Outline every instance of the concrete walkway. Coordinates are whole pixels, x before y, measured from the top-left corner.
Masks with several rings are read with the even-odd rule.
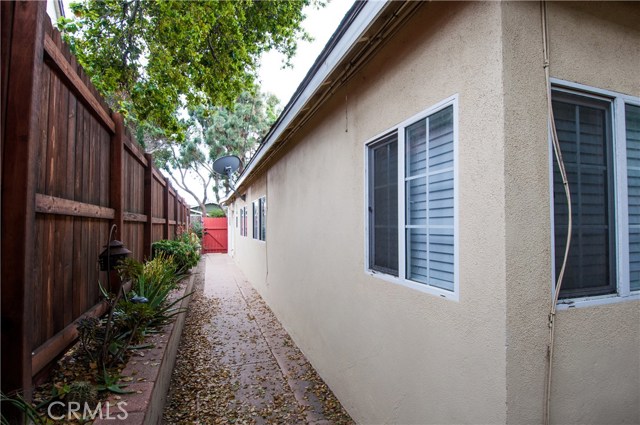
[[[205,256],[204,282],[202,288],[205,301],[215,305],[216,312],[200,323],[211,337],[213,353],[211,361],[228,371],[234,408],[246,411],[238,417],[246,418],[246,412],[251,412],[251,423],[263,424],[278,423],[345,424],[353,422],[277,320],[273,314],[230,257],[225,254],[210,254]],[[282,416],[282,410],[290,411],[291,416]]]

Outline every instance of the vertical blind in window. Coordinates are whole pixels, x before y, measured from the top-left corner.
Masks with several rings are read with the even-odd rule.
[[[625,110],[626,134],[627,158],[627,175],[628,203],[629,237],[629,260],[630,282],[630,290],[636,290],[640,289],[640,107],[627,104]]]
[[[609,104],[604,102],[589,101],[557,95],[553,103],[553,108],[558,137],[571,191],[573,228],[571,246],[561,293],[561,298],[612,293],[615,289],[615,249],[612,164],[612,146],[609,129]],[[559,272],[564,256],[568,225],[568,212],[562,180],[556,163],[554,160],[554,197],[555,251],[556,277]]]
[[[243,236],[244,236],[244,208],[241,208],[240,211],[240,235]]]
[[[265,241],[266,241],[266,197],[262,197],[259,201],[260,201],[260,240]]]
[[[243,236],[247,236],[248,232],[248,212],[247,207],[243,207],[243,223],[244,225]]]
[[[393,135],[374,145],[369,151],[370,188],[369,193],[369,221],[370,225],[369,250],[369,265],[371,269],[398,276],[398,149],[397,136]]]
[[[450,106],[434,114],[407,127],[405,131],[405,195],[406,267],[408,279],[451,291],[454,289],[454,188],[453,147],[453,107]]]
[[[259,202],[260,201],[256,200],[252,202],[253,212],[253,239],[259,239],[259,225],[260,215]]]

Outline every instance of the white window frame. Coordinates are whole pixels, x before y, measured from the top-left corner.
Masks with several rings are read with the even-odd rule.
[[[252,202],[252,239],[256,240],[260,240],[260,202],[258,198]]]
[[[552,78],[552,90],[563,92],[597,100],[604,100],[611,103],[613,158],[614,165],[613,176],[615,207],[615,222],[614,235],[616,243],[616,262],[611,265],[616,267],[616,292],[611,294],[559,299],[557,309],[562,310],[579,307],[585,307],[636,300],[640,300],[640,290],[630,292],[629,263],[628,217],[626,135],[625,104],[640,106],[640,98],[612,91],[597,88],[578,83]],[[551,228],[551,297],[553,297],[555,286],[556,267],[555,260],[555,240],[553,168],[555,160],[552,149],[551,139],[549,136],[549,181]]]
[[[266,227],[267,229],[266,222],[267,218],[266,213],[266,195],[259,198],[260,214],[260,222],[258,232],[259,230],[259,240],[266,243]],[[262,232],[264,228],[264,233]]]
[[[263,237],[262,230],[263,220],[266,220],[266,213],[263,219],[263,211],[266,207],[266,196],[263,196],[256,199],[252,202],[252,228],[253,230],[252,239],[261,242],[266,242],[266,222],[264,223],[265,227],[265,234]],[[257,223],[256,220],[256,209],[257,211]]]
[[[364,258],[364,272],[368,275],[392,283],[452,301],[459,301],[459,224],[458,203],[459,199],[458,154],[458,93],[432,106],[367,140],[364,144],[364,180],[365,184],[364,197],[364,221],[365,225]],[[405,128],[420,120],[430,116],[449,106],[453,106],[453,142],[454,216],[454,274],[453,291],[447,290],[406,279],[406,245],[405,186]],[[397,135],[398,154],[398,277],[378,271],[369,268],[370,261],[369,196],[369,152],[370,146],[382,138],[391,135],[395,131]]]

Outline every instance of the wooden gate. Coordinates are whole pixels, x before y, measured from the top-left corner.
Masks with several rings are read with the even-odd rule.
[[[227,220],[226,216],[221,218],[203,218],[203,253],[227,253],[228,247],[228,239]]]

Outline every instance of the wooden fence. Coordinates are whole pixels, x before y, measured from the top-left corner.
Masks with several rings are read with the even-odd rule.
[[[153,158],[135,145],[119,114],[111,112],[78,64],[45,13],[45,2],[1,2],[2,58],[2,154],[0,158],[2,191],[1,238],[2,391],[22,389],[26,398],[30,399],[33,377],[58,356],[75,340],[77,333],[74,322],[83,315],[99,315],[106,310],[101,302],[98,281],[106,281],[106,274],[98,271],[97,258],[107,241],[111,224],[117,224],[116,239],[122,240],[138,260],[151,256],[151,242],[175,236],[180,226],[188,225],[188,207],[169,182],[153,165]]]

